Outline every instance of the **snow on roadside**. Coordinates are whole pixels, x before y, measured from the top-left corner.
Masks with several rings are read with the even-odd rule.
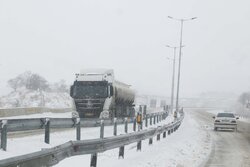
[[[138,152],[136,150],[136,144],[131,144],[125,147],[125,159],[118,159],[118,149],[109,150],[103,153],[98,154],[98,160],[97,164],[101,167],[110,167],[114,166],[125,167],[129,166],[130,167],[179,167],[200,166],[210,153],[211,149],[211,139],[208,133],[202,129],[202,128],[190,115],[186,114],[185,118],[182,124],[179,129],[174,133],[169,136],[165,139],[161,139],[161,142],[156,142],[154,137],[154,143],[150,147],[148,144],[148,140],[143,141],[142,146],[142,151]],[[83,156],[72,157],[65,160],[59,163],[56,167],[80,167],[84,163],[87,167],[90,163],[90,155],[81,155]]]
[[[51,133],[50,138],[50,144],[45,144],[44,141],[44,130],[39,131],[42,134],[36,134],[32,135],[33,131],[28,135],[30,136],[20,137],[9,137],[8,140],[7,152],[1,150],[0,151],[0,160],[3,159],[11,157],[30,153],[41,150],[41,148],[49,148],[54,147],[58,145],[63,144],[71,140],[76,140],[76,130],[74,129],[69,129],[71,130],[61,131],[57,131],[53,133]],[[82,128],[81,131],[81,138],[82,140],[87,139],[92,139],[99,138],[100,134],[100,127],[92,127],[88,128]],[[107,137],[113,136],[113,126],[105,126],[104,130],[104,134],[106,138]],[[155,125],[149,126],[149,128],[156,127],[160,125],[165,123],[166,124],[173,121],[173,117],[169,116],[167,119]],[[124,134],[124,125],[118,125],[117,128],[117,135]],[[132,133],[133,131],[133,126],[132,124],[128,124],[128,133]]]
[[[242,117],[241,118],[240,116],[239,121],[250,123],[250,118]]]

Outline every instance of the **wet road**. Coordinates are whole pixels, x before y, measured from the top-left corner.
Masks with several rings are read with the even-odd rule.
[[[210,135],[213,142],[213,146],[212,151],[208,160],[206,164],[205,163],[205,167],[250,167],[250,124],[244,122],[238,121],[238,130],[237,132],[229,131],[214,131],[213,128],[213,117],[212,119],[213,114],[205,112],[205,110],[189,110],[186,112],[189,112],[201,125]]]

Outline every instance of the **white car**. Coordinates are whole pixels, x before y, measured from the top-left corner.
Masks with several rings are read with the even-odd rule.
[[[239,119],[238,117],[234,117],[236,116],[232,113],[228,113],[224,112],[222,113],[218,113],[217,116],[212,117],[215,119],[214,122],[214,129],[215,131],[219,129],[217,128],[224,129],[231,129],[237,131],[237,119]]]

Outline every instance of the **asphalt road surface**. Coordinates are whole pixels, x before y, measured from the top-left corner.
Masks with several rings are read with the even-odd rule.
[[[208,160],[206,164],[205,163],[205,167],[250,167],[250,124],[244,122],[238,121],[238,131],[236,132],[227,130],[221,131],[214,131],[213,128],[213,117],[212,119],[213,114],[205,112],[205,110],[186,110],[186,112],[189,112],[201,125],[209,133],[211,137],[213,142],[213,146],[212,151]]]

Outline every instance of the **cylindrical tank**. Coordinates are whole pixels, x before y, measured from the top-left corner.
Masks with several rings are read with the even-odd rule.
[[[116,103],[123,104],[132,105],[134,103],[135,97],[135,91],[131,89],[129,85],[116,81],[113,84],[114,91],[114,95]]]

